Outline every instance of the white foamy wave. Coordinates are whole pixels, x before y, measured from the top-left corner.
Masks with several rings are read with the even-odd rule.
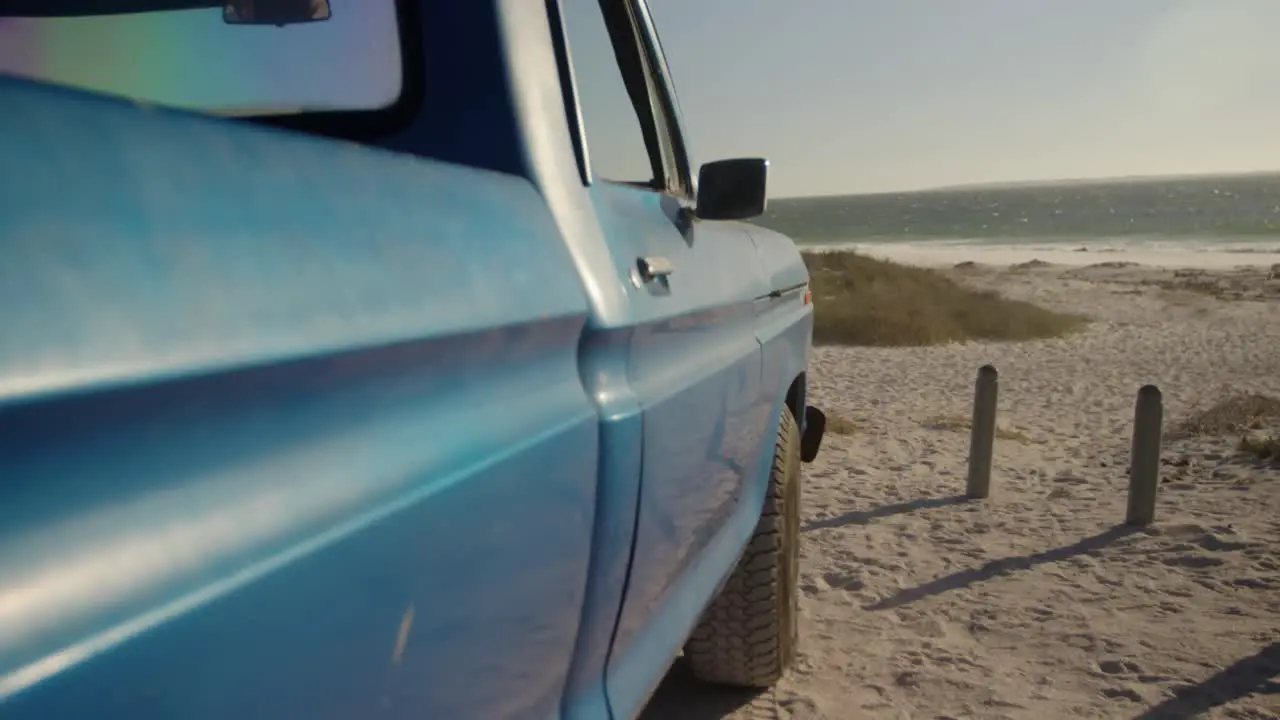
[[[851,250],[873,257],[919,266],[948,266],[963,262],[997,265],[1008,265],[1036,260],[1059,265],[1085,266],[1103,262],[1123,262],[1158,267],[1220,269],[1224,268],[1280,265],[1280,240],[1166,239],[1091,239],[1024,243],[1006,243],[957,239],[901,242],[854,241],[802,245],[801,250],[817,252]]]

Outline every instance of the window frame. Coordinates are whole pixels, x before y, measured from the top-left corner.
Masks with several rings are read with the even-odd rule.
[[[646,0],[627,0],[635,15],[636,31],[642,36],[651,72],[654,76],[655,88],[669,135],[669,142],[678,175],[681,196],[692,202],[696,195],[696,187],[692,173],[692,165],[684,135],[678,101],[669,66]]]
[[[647,7],[635,0],[592,0],[599,5],[618,66],[640,126],[653,177],[650,181],[643,183],[598,179],[691,200],[693,196],[687,157],[663,59],[653,44]],[[581,176],[585,185],[592,185],[597,177],[591,169],[589,149],[569,44],[560,0],[547,0],[562,83],[562,93]]]

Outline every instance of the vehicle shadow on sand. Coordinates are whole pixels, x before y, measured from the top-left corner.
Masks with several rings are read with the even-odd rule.
[[[692,675],[682,657],[676,660],[638,720],[719,720],[740,716],[739,712],[763,703],[772,704],[772,696],[766,691],[737,689],[715,686],[699,682]]]

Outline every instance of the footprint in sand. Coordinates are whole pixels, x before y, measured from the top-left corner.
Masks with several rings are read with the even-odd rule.
[[[1146,698],[1134,688],[1121,685],[1105,687],[1100,691],[1104,698],[1113,701],[1127,701],[1142,704],[1147,703]]]
[[[1105,659],[1098,662],[1097,668],[1100,673],[1111,676],[1132,675],[1137,675],[1141,673],[1141,667],[1135,662],[1131,660],[1120,658],[1114,658],[1112,659]]]
[[[1192,554],[1181,554],[1166,558],[1161,561],[1164,565],[1172,567],[1179,567],[1193,569],[1203,569],[1221,566],[1226,564],[1225,560],[1216,557]]]
[[[832,589],[848,591],[856,591],[864,589],[866,584],[862,577],[861,573],[833,572],[824,573],[823,579],[828,588]]]

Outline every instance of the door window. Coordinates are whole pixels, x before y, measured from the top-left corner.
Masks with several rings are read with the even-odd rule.
[[[654,81],[635,31],[630,9],[625,0],[561,0],[561,10],[590,167],[593,175],[605,180],[630,184],[657,190],[670,189],[674,155],[670,150],[668,126],[657,102]]]

